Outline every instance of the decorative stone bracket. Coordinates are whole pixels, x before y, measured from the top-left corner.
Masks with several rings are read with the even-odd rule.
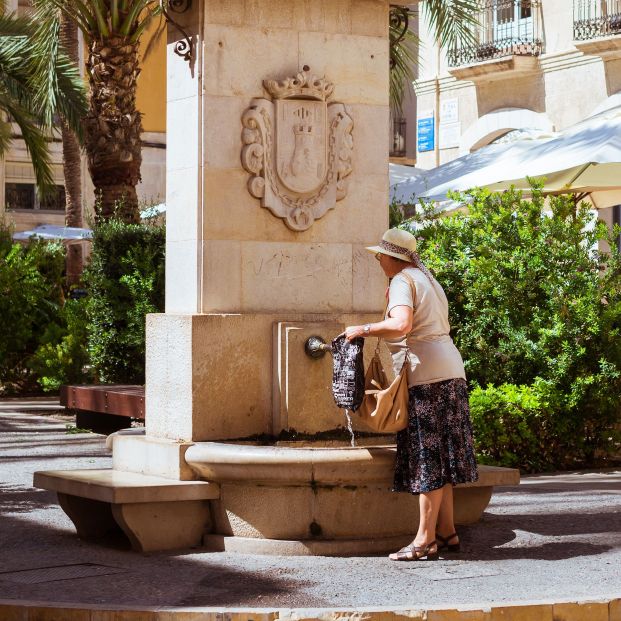
[[[283,81],[267,80],[263,84],[273,99],[258,98],[252,100],[251,105],[242,116],[242,165],[251,175],[248,184],[249,192],[276,216],[284,219],[288,227],[296,231],[306,230],[347,194],[349,176],[352,171],[353,120],[342,103],[327,103],[334,89],[334,84],[311,74],[309,66],[304,66],[303,71]]]

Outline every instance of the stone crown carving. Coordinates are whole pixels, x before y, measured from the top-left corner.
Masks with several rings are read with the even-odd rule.
[[[328,102],[334,90],[332,83],[311,73],[309,66],[305,66],[296,76],[281,80],[265,80],[263,84],[272,99],[254,98],[242,117],[242,165],[251,175],[248,181],[248,191],[276,216],[282,218],[291,229],[298,231],[306,230],[346,195],[349,178],[352,168],[353,136],[353,120],[342,103]]]
[[[294,77],[288,78],[282,81],[270,80],[266,80],[262,83],[273,99],[281,99],[299,97],[327,101],[334,91],[334,84],[328,81],[324,78],[319,78],[311,73],[309,66],[304,66],[303,70]]]

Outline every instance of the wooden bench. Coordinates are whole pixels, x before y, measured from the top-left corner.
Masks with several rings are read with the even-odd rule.
[[[91,430],[98,433],[108,434],[131,426],[132,419],[145,420],[145,391],[144,386],[138,385],[62,385],[60,392],[60,403],[69,410],[76,410],[76,427]]]
[[[203,535],[211,529],[211,522],[209,501],[220,498],[220,488],[219,484],[203,481],[179,481],[135,473],[106,469],[96,470],[39,471],[34,473],[34,486],[57,492],[60,506],[73,522],[80,537],[88,539],[98,539],[120,529],[126,534],[134,550],[144,552],[192,547],[201,545]]]

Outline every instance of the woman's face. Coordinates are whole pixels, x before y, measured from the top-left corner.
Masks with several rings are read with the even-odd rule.
[[[382,253],[377,253],[376,257],[379,262],[382,269],[387,277],[391,278],[400,272],[403,268],[407,266],[407,263],[398,259]]]

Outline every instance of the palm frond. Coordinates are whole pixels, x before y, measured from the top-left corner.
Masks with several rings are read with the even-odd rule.
[[[7,152],[12,138],[12,134],[11,127],[10,123],[5,121],[0,118],[0,158]]]
[[[87,113],[88,105],[85,88],[78,68],[70,59],[60,45],[60,28],[61,10],[57,7],[49,7],[46,2],[35,0],[35,21],[37,25],[33,38],[33,44],[31,52],[33,59],[33,66],[29,81],[33,94],[33,107],[41,116],[45,125],[51,128],[55,113],[61,113],[70,128],[81,138],[81,118]]]
[[[419,38],[409,29],[403,38],[397,45],[391,46],[390,57],[391,67],[389,79],[389,97],[391,109],[397,116],[401,115],[404,97],[407,89],[407,85],[412,83],[414,79],[414,69],[418,63],[417,54],[417,49],[420,44]]]
[[[3,14],[0,6],[0,37],[8,37],[27,36],[31,31],[31,24],[30,20],[24,17],[18,17],[13,14]]]
[[[448,48],[461,44],[470,44],[476,41],[475,27],[478,23],[477,17],[480,9],[479,0],[419,0],[417,7],[406,10],[410,25],[418,19],[420,7],[433,33],[435,39],[441,47]],[[421,43],[417,35],[409,29],[401,39],[400,23],[391,19],[389,32],[391,41],[390,52],[391,71],[390,76],[390,103],[394,112],[401,114],[406,85],[414,81],[414,69],[418,63],[417,48]]]
[[[459,44],[472,44],[476,41],[475,27],[478,23],[477,17],[480,10],[479,0],[423,0],[418,4],[422,7],[422,12],[430,26],[436,40],[442,48],[449,48]]]
[[[18,126],[32,162],[39,191],[44,195],[53,188],[54,182],[50,159],[47,133],[38,126],[36,117],[26,108],[0,91],[0,109],[8,113],[10,117]]]

